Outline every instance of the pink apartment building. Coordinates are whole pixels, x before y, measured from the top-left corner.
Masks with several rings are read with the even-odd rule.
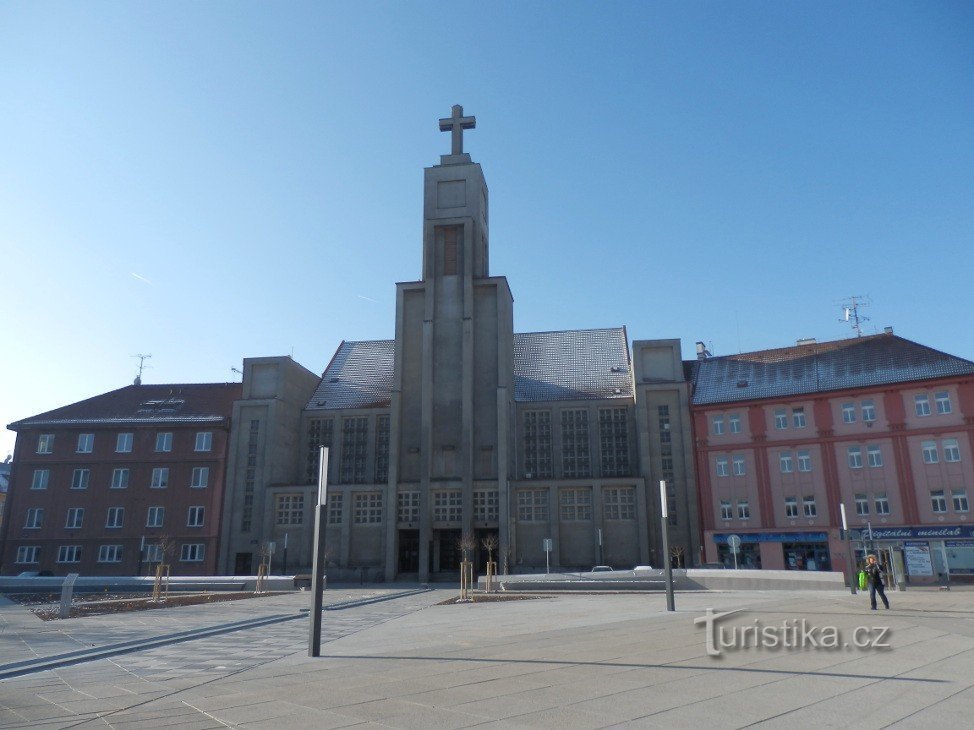
[[[897,581],[932,582],[974,574],[974,520],[969,509],[974,491],[974,363],[896,336],[888,328],[885,334],[821,343],[805,340],[792,347],[717,357],[702,353],[692,367],[694,387],[691,403],[700,497],[704,561],[731,565],[734,558],[727,541],[732,534],[742,538],[737,558],[741,568],[846,570],[848,549],[840,536],[840,504],[844,506],[856,554],[873,551],[890,567]]]

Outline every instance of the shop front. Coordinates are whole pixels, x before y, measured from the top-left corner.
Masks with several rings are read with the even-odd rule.
[[[833,570],[829,545],[828,532],[760,532],[714,533],[712,537],[718,560],[727,567],[733,567],[734,555],[727,540],[734,533],[741,539],[737,556],[738,568],[749,568],[828,571]]]
[[[858,560],[862,561],[866,554],[876,554],[882,564],[891,566],[893,580],[898,583],[935,584],[948,585],[952,582],[974,582],[974,526],[965,525],[961,526],[917,526],[870,528],[855,531],[853,535]]]

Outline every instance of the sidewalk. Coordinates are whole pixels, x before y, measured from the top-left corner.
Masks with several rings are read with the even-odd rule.
[[[322,728],[364,725],[422,729],[484,725],[503,727],[749,727],[956,727],[969,725],[974,709],[974,603],[969,591],[891,591],[892,611],[869,611],[867,596],[842,592],[745,592],[677,593],[677,613],[666,613],[662,594],[568,596],[481,604],[435,605],[456,592],[443,590],[324,614],[322,658],[307,657],[308,620],[300,619],[262,629],[224,635],[0,682],[0,727],[213,727]],[[737,649],[717,658],[706,655],[705,630],[693,622],[707,610],[747,609],[727,624],[769,626],[804,619],[815,627],[832,626],[849,636],[856,627],[889,627],[890,650],[806,650]],[[148,612],[162,616],[113,616],[68,621],[64,641],[134,632],[133,623],[146,622],[139,631],[150,632],[178,625],[182,629],[231,616],[186,608]],[[301,609],[309,598],[300,594],[234,608],[237,614]],[[9,626],[16,626],[28,644],[35,638],[14,612]]]

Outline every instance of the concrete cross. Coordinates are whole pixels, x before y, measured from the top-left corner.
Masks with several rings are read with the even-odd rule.
[[[440,131],[452,131],[452,155],[459,155],[463,154],[463,130],[475,128],[476,121],[474,116],[463,117],[463,109],[461,105],[454,105],[452,108],[452,114],[451,118],[439,119]]]

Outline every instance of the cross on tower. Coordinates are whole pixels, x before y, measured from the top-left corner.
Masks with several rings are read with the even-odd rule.
[[[441,131],[451,131],[452,135],[452,155],[459,155],[463,154],[463,130],[475,128],[476,120],[473,116],[463,117],[463,109],[461,105],[454,105],[452,108],[452,116],[448,118],[440,119],[439,126]]]

